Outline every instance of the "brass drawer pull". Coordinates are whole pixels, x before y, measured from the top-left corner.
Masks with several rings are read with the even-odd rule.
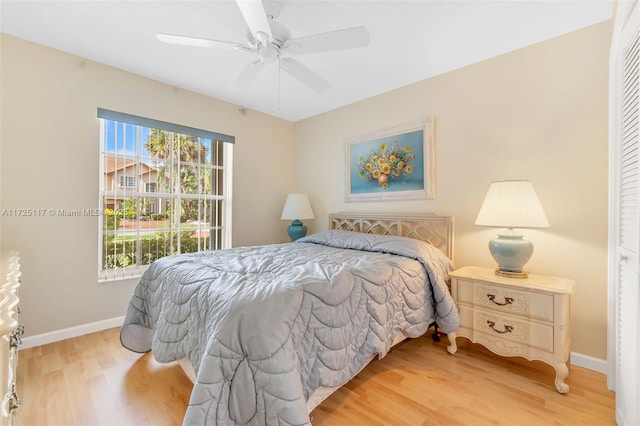
[[[16,410],[21,407],[22,404],[20,399],[16,391],[15,383],[12,383],[10,400],[8,409],[10,413]]]
[[[2,403],[2,416],[10,416],[12,412],[16,411],[21,405],[21,401],[17,394],[16,390],[15,383],[12,383],[8,393],[4,396]]]
[[[487,319],[487,323],[491,329],[497,333],[503,334],[512,332],[513,328],[513,326],[510,326],[505,324],[504,327],[504,331],[497,330],[495,327],[496,323],[494,321],[488,320]]]
[[[22,337],[24,333],[24,325],[19,325],[16,329],[9,334],[10,346],[10,348],[18,348],[22,343]]]
[[[509,297],[504,297],[504,303],[500,303],[495,301],[496,295],[494,294],[487,294],[487,298],[492,302],[497,305],[502,306],[508,305],[513,303],[514,299],[515,298]]]

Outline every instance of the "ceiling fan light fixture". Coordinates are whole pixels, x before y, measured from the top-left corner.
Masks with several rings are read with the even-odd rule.
[[[279,50],[273,43],[265,45],[261,45],[259,48],[259,52],[262,60],[269,63],[273,63],[277,59],[279,55]]]

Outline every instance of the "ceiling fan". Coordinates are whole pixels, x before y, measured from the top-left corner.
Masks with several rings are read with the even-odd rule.
[[[189,36],[159,33],[156,37],[163,42],[181,45],[211,48],[226,48],[257,55],[257,58],[249,62],[232,83],[231,87],[243,87],[248,85],[263,68],[267,64],[276,64],[279,68],[304,84],[319,92],[327,91],[331,85],[317,74],[292,57],[308,54],[368,46],[369,42],[369,33],[365,27],[359,26],[305,36],[297,38],[292,38],[289,32],[284,26],[273,19],[276,14],[278,8],[275,3],[267,3],[270,7],[270,14],[265,9],[265,5],[262,0],[235,0],[247,24],[249,30],[246,43],[207,39]]]

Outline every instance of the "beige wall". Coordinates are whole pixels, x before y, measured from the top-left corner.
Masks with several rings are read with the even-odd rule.
[[[508,179],[528,179],[533,181],[551,225],[549,229],[525,231],[525,237],[533,241],[536,250],[527,268],[534,273],[568,277],[577,281],[572,301],[573,351],[606,360],[607,304],[607,196],[608,116],[608,54],[612,25],[606,22],[507,54],[296,123],[296,189],[307,192],[318,220],[308,222],[313,231],[327,228],[327,213],[341,211],[393,212],[431,212],[455,216],[455,259],[457,266],[472,265],[495,266],[486,246],[497,230],[473,226],[474,220],[491,181]],[[430,116],[436,118],[437,172],[437,199],[426,201],[344,203],[345,138]]]
[[[1,84],[0,207],[4,209],[18,208],[43,209],[78,209],[98,207],[99,127],[95,112],[99,107],[204,129],[235,136],[233,182],[233,246],[259,244],[286,240],[286,224],[278,219],[287,194],[292,190],[293,169],[267,166],[270,164],[292,164],[294,148],[294,123],[251,111],[241,116],[237,106],[186,91],[2,34],[1,41]],[[0,225],[2,249],[18,249],[22,256],[23,282],[21,290],[21,319],[29,336],[112,318],[124,315],[135,282],[97,283],[98,218],[92,217],[4,217]]]

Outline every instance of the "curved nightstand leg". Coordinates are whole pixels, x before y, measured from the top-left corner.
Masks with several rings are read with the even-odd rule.
[[[451,333],[447,333],[448,341],[449,339],[450,344],[447,348],[448,353],[452,354],[452,355],[456,353],[457,349],[456,338],[456,333],[454,332],[449,332]]]
[[[569,386],[563,381],[567,376],[569,372],[567,365],[564,363],[558,363],[554,365],[556,372],[555,385],[558,392],[562,394],[565,394],[569,392]]]

